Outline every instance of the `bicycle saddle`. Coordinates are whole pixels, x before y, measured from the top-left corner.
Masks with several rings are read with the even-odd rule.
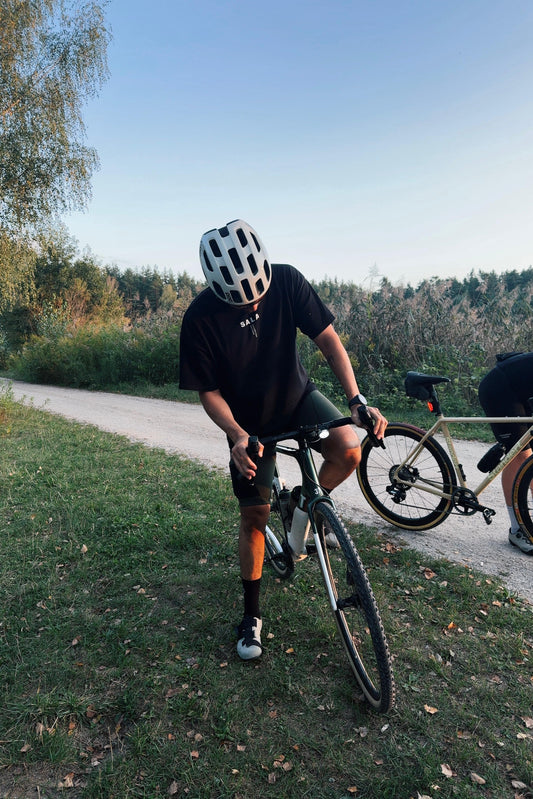
[[[433,394],[433,386],[441,383],[450,382],[449,378],[442,376],[435,376],[408,370],[404,384],[407,396],[423,400],[427,400],[431,398]]]

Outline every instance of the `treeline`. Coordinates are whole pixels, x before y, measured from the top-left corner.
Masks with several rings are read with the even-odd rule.
[[[185,273],[176,274],[151,268],[136,270],[101,265],[89,254],[80,255],[68,236],[56,236],[40,245],[34,256],[32,269],[26,269],[26,287],[14,298],[0,288],[0,366],[22,380],[105,389],[127,383],[170,384],[178,381],[180,325],[184,312],[204,284]],[[350,282],[325,279],[313,285],[336,315],[336,327],[343,339],[365,392],[384,408],[404,405],[403,379],[408,369],[442,373],[452,378],[447,404],[448,410],[465,411],[477,405],[477,386],[483,373],[493,364],[496,352],[533,349],[533,267],[520,271],[471,273],[467,278],[432,278],[414,286],[394,285],[384,277],[377,285],[364,288]],[[299,341],[302,357],[313,378],[328,395],[342,402],[337,383],[314,345],[302,336]]]

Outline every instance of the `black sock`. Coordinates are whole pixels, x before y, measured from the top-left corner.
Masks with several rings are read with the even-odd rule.
[[[259,599],[261,582],[261,578],[254,580],[248,580],[242,579],[243,590],[244,594],[244,614],[254,617],[261,618]]]

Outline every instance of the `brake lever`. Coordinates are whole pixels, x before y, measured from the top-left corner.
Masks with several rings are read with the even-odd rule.
[[[383,439],[378,439],[373,430],[374,426],[374,421],[368,410],[366,405],[360,405],[357,409],[359,417],[365,428],[371,444],[375,447],[380,447],[385,449],[385,445]]]

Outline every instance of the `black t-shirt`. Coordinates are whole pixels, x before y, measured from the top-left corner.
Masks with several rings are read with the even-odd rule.
[[[265,435],[282,429],[303,397],[314,388],[299,358],[296,347],[297,328],[313,340],[335,319],[301,273],[292,266],[273,264],[271,285],[255,312],[234,307],[218,299],[211,289],[205,290],[193,300],[183,319],[180,346],[180,388],[201,391],[219,390],[230,407],[237,422],[251,434]]]

